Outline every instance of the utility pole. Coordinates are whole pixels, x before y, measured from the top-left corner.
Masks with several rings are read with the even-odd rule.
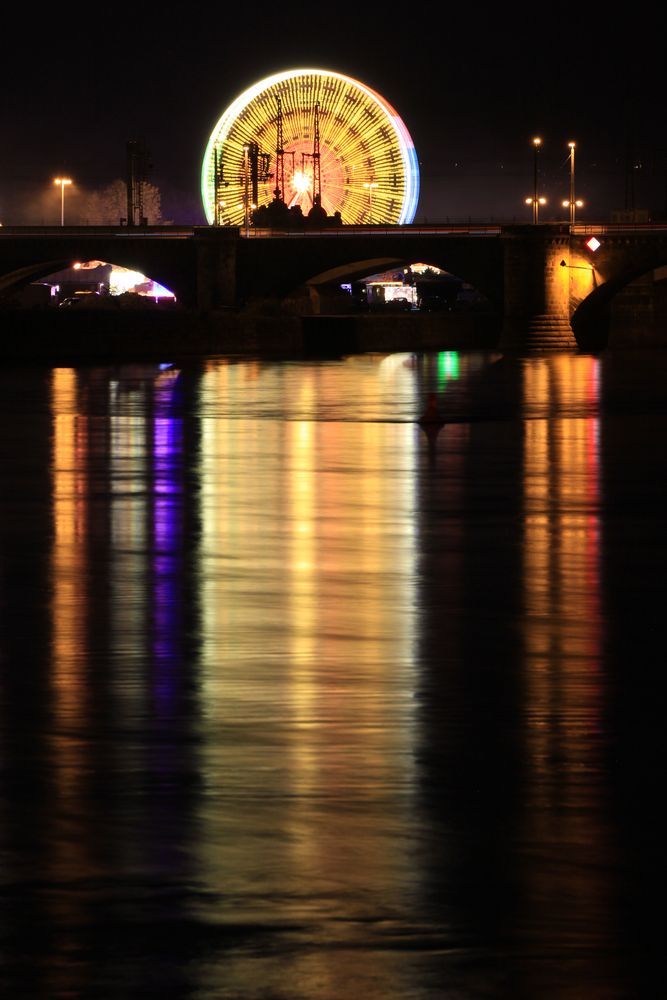
[[[273,192],[276,200],[285,200],[284,160],[285,153],[284,148],[283,121],[282,104],[281,98],[277,97],[277,123],[276,146],[276,187]]]
[[[311,197],[313,206],[321,204],[320,136],[319,115],[319,102],[316,102],[314,109],[313,149],[312,153],[302,153],[302,172],[305,178],[306,170],[306,160],[312,157],[313,164],[312,187],[312,193]]]
[[[270,176],[270,154],[261,152],[258,143],[254,141],[243,145],[243,173],[240,179],[244,190],[243,200],[244,204],[244,222],[247,236],[251,218],[251,213],[258,206],[259,192],[259,183],[267,181]]]
[[[143,213],[143,190],[149,166],[149,155],[144,140],[129,140],[126,145],[126,177],[127,199],[127,226],[147,225],[147,221]]]
[[[319,114],[319,101],[315,103],[314,114],[314,128],[313,163],[313,204],[317,205],[321,204],[321,181],[320,158],[320,137]]]
[[[226,204],[224,199],[225,189],[230,183],[224,180],[224,171],[222,155],[222,148],[216,147],[214,151],[214,224],[218,226],[223,224]]]
[[[243,149],[243,173],[242,180],[244,191],[243,199],[244,207],[244,218],[245,234],[247,238],[249,234],[250,218],[250,199],[249,195],[250,177],[250,160],[249,156],[250,148],[249,144],[244,144]]]

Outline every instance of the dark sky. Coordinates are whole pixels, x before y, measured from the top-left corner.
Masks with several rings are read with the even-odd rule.
[[[51,178],[64,171],[89,190],[124,176],[126,139],[145,137],[153,164],[151,179],[161,190],[165,216],[183,223],[204,222],[199,196],[201,160],[210,131],[225,108],[242,90],[273,72],[296,67],[319,67],[350,75],[377,90],[398,110],[413,138],[421,165],[421,197],[416,221],[452,218],[526,218],[523,197],[532,193],[532,135],[542,135],[541,188],[550,198],[550,212],[568,193],[567,140],[577,140],[577,194],[588,202],[584,214],[593,220],[625,206],[628,152],[633,164],[635,206],[665,212],[667,157],[665,56],[656,16],[640,4],[623,24],[559,6],[538,8],[541,25],[531,9],[514,5],[501,16],[473,3],[452,10],[405,4],[367,7],[346,2],[337,5],[275,5],[272,14],[246,3],[211,8],[181,4],[175,14],[162,7],[61,7],[44,14],[18,12],[14,34],[3,38],[0,121],[0,222],[57,222],[43,217],[54,197]]]

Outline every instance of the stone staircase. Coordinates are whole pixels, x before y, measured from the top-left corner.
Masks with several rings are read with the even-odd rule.
[[[568,320],[561,315],[545,313],[532,316],[529,321],[525,334],[525,339],[522,346],[529,349],[544,350],[560,350],[577,348],[577,343]]]

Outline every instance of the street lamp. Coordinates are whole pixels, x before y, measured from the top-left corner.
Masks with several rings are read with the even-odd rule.
[[[573,140],[568,143],[570,151],[570,193],[569,202],[563,201],[563,207],[569,207],[569,217],[570,225],[575,224],[576,208],[583,206],[583,202],[575,199],[575,152],[576,144]]]
[[[372,193],[373,189],[378,187],[378,182],[364,182],[363,186],[368,189],[369,195],[369,224],[372,224]]]
[[[532,205],[532,210],[533,224],[537,224],[539,216],[539,206],[547,204],[547,199],[544,197],[531,198],[529,197],[525,199],[525,205]]]
[[[72,180],[69,178],[61,178],[59,177],[54,179],[53,184],[61,188],[61,226],[64,226],[64,195],[65,187],[72,185]]]
[[[526,201],[527,204],[531,203],[533,207],[533,224],[537,224],[538,218],[539,204],[544,203],[539,200],[538,193],[538,154],[542,141],[540,137],[534,137],[532,141],[534,152],[534,175],[533,196],[532,201]]]
[[[584,204],[583,200],[578,199],[573,201],[563,200],[561,205],[565,208],[569,208],[569,213],[570,223],[572,226],[575,222],[575,218],[576,208],[582,208]]]

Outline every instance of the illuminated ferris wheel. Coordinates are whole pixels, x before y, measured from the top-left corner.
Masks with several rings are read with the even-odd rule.
[[[278,198],[289,208],[299,205],[305,217],[318,202],[329,216],[339,211],[343,224],[408,224],[414,219],[419,193],[419,169],[414,145],[404,123],[388,102],[369,87],[342,74],[316,69],[289,70],[264,79],[245,91],[227,108],[213,130],[206,149],[202,169],[202,198],[208,223],[241,226],[248,221],[250,207],[264,206]]]

